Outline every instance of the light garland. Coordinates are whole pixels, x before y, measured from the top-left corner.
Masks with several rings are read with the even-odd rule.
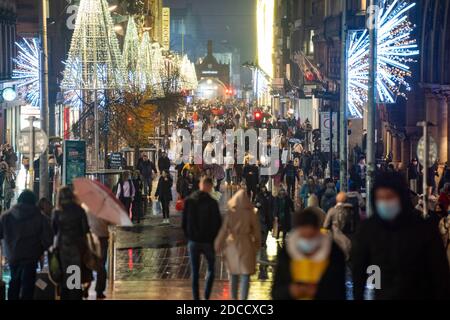
[[[18,89],[25,94],[25,100],[33,106],[39,106],[40,101],[39,86],[40,72],[39,64],[39,44],[37,38],[27,39],[24,38],[21,42],[16,42],[16,46],[18,47],[17,58],[13,60],[15,64],[15,68],[13,71],[12,78],[18,81]]]
[[[395,103],[397,96],[407,97],[405,93],[411,91],[411,87],[407,80],[411,76],[410,63],[417,62],[413,57],[419,55],[419,51],[416,41],[411,34],[415,27],[409,20],[408,13],[416,4],[405,0],[381,0],[381,5],[378,15],[378,48],[377,84],[378,102],[383,103]],[[347,85],[349,114],[355,118],[362,118],[368,99],[369,57],[370,42],[368,30],[362,31],[352,31],[349,35],[348,66],[348,81]]]

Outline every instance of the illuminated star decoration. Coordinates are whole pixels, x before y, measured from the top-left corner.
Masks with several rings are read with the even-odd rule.
[[[406,97],[405,92],[412,91],[407,79],[411,76],[410,63],[417,62],[413,57],[419,55],[417,43],[411,34],[415,27],[408,18],[408,12],[417,4],[404,0],[381,0],[378,15],[378,51],[377,84],[378,102],[387,104],[395,103],[398,96]],[[368,99],[369,59],[369,51],[370,43],[368,30],[362,31],[352,31],[349,36],[348,65],[348,80],[347,87],[349,112],[351,117],[362,118]]]
[[[12,78],[18,80],[18,89],[25,94],[25,100],[33,106],[39,106],[39,46],[38,39],[34,38],[30,39],[24,39],[20,42],[15,43],[18,48],[17,54],[17,58],[13,60],[15,64],[15,68],[13,72]]]

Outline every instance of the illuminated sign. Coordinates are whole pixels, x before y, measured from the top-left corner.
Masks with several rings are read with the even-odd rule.
[[[170,14],[170,8],[166,7],[165,6],[162,10],[162,47],[166,50],[170,50],[170,23],[171,19]]]
[[[274,32],[273,28],[274,20],[274,4],[275,0],[258,0],[257,5],[257,32],[258,54],[258,63],[261,69],[272,79],[274,72],[273,60],[272,56],[274,51]]]

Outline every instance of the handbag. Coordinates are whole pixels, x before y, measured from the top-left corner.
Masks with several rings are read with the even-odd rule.
[[[60,260],[59,252],[58,248],[52,248],[54,249],[48,251],[49,276],[50,279],[55,285],[61,283],[61,282],[63,278],[63,272]]]
[[[176,203],[175,207],[176,211],[181,212],[185,209],[184,208],[185,200],[180,198],[179,198]]]

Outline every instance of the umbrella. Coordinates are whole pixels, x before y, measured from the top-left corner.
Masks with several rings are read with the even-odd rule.
[[[303,142],[299,139],[295,138],[291,138],[290,140],[289,138],[289,143],[293,144],[297,144]]]
[[[76,195],[82,203],[88,207],[90,214],[119,226],[132,226],[132,223],[123,206],[107,187],[97,181],[91,180],[84,178],[76,178],[73,182]]]

